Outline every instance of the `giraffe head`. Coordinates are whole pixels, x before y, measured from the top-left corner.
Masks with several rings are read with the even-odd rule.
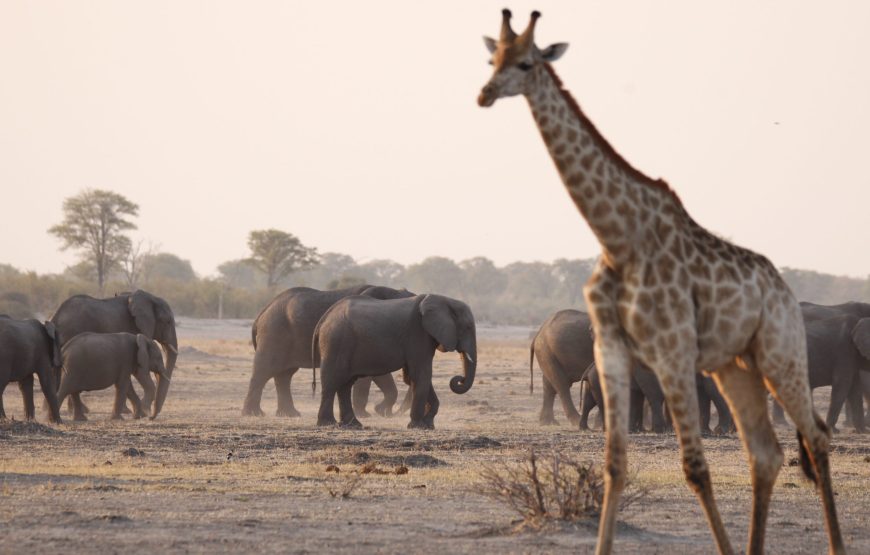
[[[483,88],[478,98],[478,105],[486,107],[491,106],[498,98],[530,93],[534,88],[536,80],[536,66],[557,60],[567,49],[568,43],[559,43],[553,44],[544,49],[539,49],[534,43],[534,31],[536,22],[541,14],[534,10],[527,28],[519,36],[510,27],[511,11],[504,8],[500,35],[498,41],[484,36],[484,42],[492,57],[490,62],[494,67],[494,72],[490,80]]]

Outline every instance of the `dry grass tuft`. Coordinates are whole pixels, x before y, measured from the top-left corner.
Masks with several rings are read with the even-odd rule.
[[[482,481],[477,487],[479,493],[503,503],[522,517],[522,527],[540,528],[549,521],[575,522],[597,517],[602,509],[604,494],[604,480],[602,472],[592,463],[578,460],[556,450],[542,457],[532,450],[528,458],[518,464],[502,463],[484,467],[480,474]],[[620,505],[623,509],[646,494],[645,490],[624,492]]]
[[[329,486],[328,485],[327,490],[331,497],[339,497],[345,499],[350,498],[353,492],[361,482],[363,474],[353,473],[338,484],[337,487]]]

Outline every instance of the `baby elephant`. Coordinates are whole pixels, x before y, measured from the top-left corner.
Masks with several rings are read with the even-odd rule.
[[[145,389],[145,399],[154,398],[154,385],[148,374],[150,370],[168,381],[170,378],[165,368],[161,351],[155,342],[142,334],[120,333],[108,333],[104,334],[87,332],[77,335],[65,344],[61,352],[63,371],[57,402],[62,403],[67,395],[71,395],[74,403],[74,420],[81,421],[86,420],[79,395],[83,391],[93,391],[115,386],[115,400],[111,419],[121,419],[131,375],[135,374]],[[145,415],[144,406],[134,398],[134,419]]]
[[[402,369],[406,383],[410,384],[412,395],[410,428],[433,429],[439,402],[432,385],[432,363],[435,350],[460,352],[464,376],[454,376],[450,381],[451,391],[460,394],[467,392],[473,384],[476,368],[476,335],[474,318],[469,307],[463,302],[443,296],[430,294],[401,299],[380,300],[362,296],[350,296],[338,301],[323,315],[314,331],[312,356],[315,366],[321,365],[322,396],[317,425],[332,425],[336,423],[333,410],[334,398],[338,394],[341,426],[361,427],[352,409],[351,390],[355,380],[362,377],[383,375]]]

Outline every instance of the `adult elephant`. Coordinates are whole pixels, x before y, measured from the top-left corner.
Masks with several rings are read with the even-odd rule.
[[[844,403],[848,399],[851,407],[852,424],[857,432],[866,431],[862,400],[862,374],[870,373],[870,309],[867,316],[861,316],[863,307],[870,307],[863,303],[851,303],[832,308],[803,302],[801,309],[804,313],[807,343],[809,380],[811,389],[831,385],[831,397],[825,423],[836,432],[835,426]],[[777,421],[783,421],[781,408],[775,403],[774,416]]]
[[[378,300],[362,296],[351,296],[337,302],[326,312],[317,325],[312,342],[312,357],[314,366],[320,365],[322,395],[318,418],[318,426],[336,424],[333,411],[334,397],[338,393],[341,426],[360,427],[352,408],[351,389],[354,382],[358,377],[384,375],[400,369],[412,390],[411,419],[408,427],[431,429],[440,404],[432,384],[432,361],[435,351],[459,351],[463,365],[463,376],[454,376],[450,381],[450,390],[461,395],[472,387],[476,371],[476,327],[471,309],[463,302],[439,295],[430,294],[395,300]]]
[[[17,382],[23,398],[25,418],[31,421],[35,416],[33,393],[34,372],[38,378],[49,409],[49,419],[55,423],[60,423],[59,407],[53,375],[53,368],[61,368],[61,358],[55,326],[50,322],[43,323],[36,320],[18,320],[0,314],[0,420],[6,417],[2,401],[3,391],[9,382]]]
[[[178,347],[174,314],[167,301],[146,291],[138,290],[132,292],[125,292],[109,298],[100,299],[85,295],[75,295],[63,302],[50,319],[57,329],[61,347],[80,333],[117,333],[124,332],[143,335],[159,343],[166,355],[165,375],[158,375],[156,389],[148,375],[143,376],[148,383],[142,383],[145,394],[141,404],[146,407],[153,407],[150,418],[155,418],[161,411],[166,398],[177,359]],[[154,399],[149,398],[149,391],[157,390]],[[128,393],[133,392],[130,386]]]
[[[539,416],[539,422],[543,425],[556,424],[553,408],[556,395],[558,395],[566,417],[573,426],[580,425],[581,417],[574,406],[570,390],[572,384],[580,381],[587,369],[594,361],[591,321],[587,313],[578,310],[566,309],[554,313],[543,323],[530,344],[530,393],[534,392],[534,361],[536,357],[542,373],[543,389],[543,403]]]
[[[242,411],[242,415],[263,416],[260,406],[263,389],[270,379],[274,379],[278,402],[277,415],[295,417],[301,415],[294,406],[291,390],[291,379],[300,367],[312,367],[311,350],[314,329],[323,314],[336,302],[351,295],[361,295],[380,300],[412,297],[413,293],[382,286],[362,285],[357,287],[325,291],[304,287],[291,288],[278,294],[259,313],[252,326],[252,342],[255,349],[252,373],[247,394]],[[387,398],[392,396],[391,408],[397,394],[395,383],[391,376],[382,376],[375,383],[384,391]]]

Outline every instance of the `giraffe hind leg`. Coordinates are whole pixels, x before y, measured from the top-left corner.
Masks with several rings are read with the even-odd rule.
[[[783,461],[783,455],[767,411],[766,390],[760,374],[755,368],[743,370],[733,363],[716,371],[712,376],[729,405],[750,462],[751,477],[753,492],[753,501],[749,540],[747,554],[760,554],[764,552],[764,538],[770,498],[777,477]]]
[[[831,434],[825,422],[814,410],[809,385],[803,326],[798,323],[784,329],[793,329],[799,336],[790,338],[779,330],[778,341],[757,341],[754,356],[758,368],[768,389],[792,420],[797,430],[803,469],[810,479],[814,478],[823,504],[825,520],[831,553],[845,553],[844,546],[836,512],[833,488],[830,472],[829,449]],[[771,333],[762,328],[758,334]],[[783,345],[793,345],[792,349],[782,348]],[[794,318],[800,318],[799,312]]]

